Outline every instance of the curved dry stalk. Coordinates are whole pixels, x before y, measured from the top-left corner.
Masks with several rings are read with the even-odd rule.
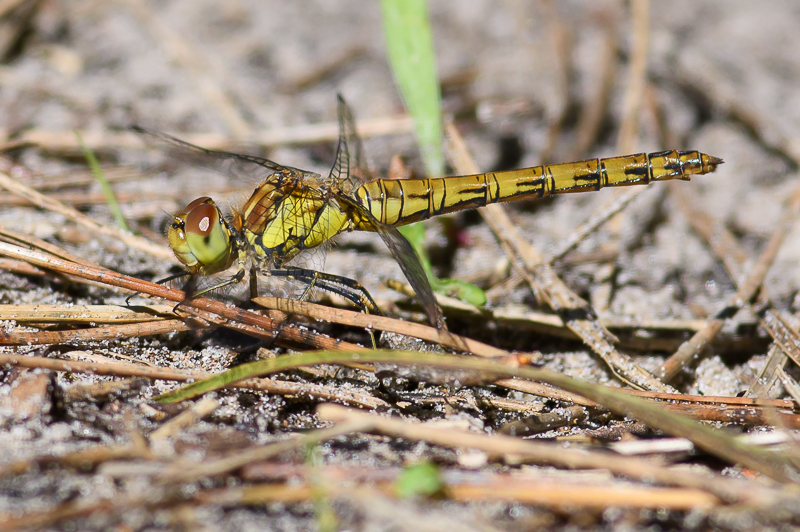
[[[145,294],[179,303],[183,309],[197,315],[201,318],[260,338],[271,339],[279,332],[277,342],[287,342],[313,346],[322,349],[363,350],[360,346],[328,337],[288,324],[280,324],[270,318],[220,302],[201,297],[187,300],[184,292],[108,270],[97,266],[77,264],[39,252],[0,242],[0,254],[28,262],[37,266]]]
[[[166,305],[152,305],[144,307],[123,307],[116,305],[73,305],[69,306],[55,305],[0,305],[0,320],[13,320],[19,323],[59,323],[63,322],[71,324],[82,323],[137,323],[161,321],[177,316],[173,311],[174,306]]]
[[[610,388],[584,382],[544,368],[523,367],[470,357],[407,351],[367,350],[355,353],[324,351],[307,352],[290,357],[274,358],[247,363],[156,397],[157,402],[171,403],[186,400],[221,388],[239,380],[311,365],[352,362],[377,364],[386,363],[410,366],[424,366],[452,370],[475,372],[484,377],[492,375],[543,381],[582,395],[599,403],[617,415],[636,418],[659,430],[671,435],[688,437],[700,449],[728,461],[744,465],[767,475],[781,482],[794,481],[795,473],[788,461],[782,457],[773,455],[731,438],[684,416],[675,414],[641,399],[627,396]]]
[[[292,144],[310,144],[337,141],[339,133],[338,122],[326,122],[281,128],[275,128],[268,131],[256,132],[249,138],[236,143],[230,136],[211,133],[203,134],[187,132],[176,132],[175,136],[189,143],[217,150],[229,150],[239,148],[243,142],[258,148],[267,148]],[[81,153],[73,131],[52,131],[37,129],[24,131],[15,141],[0,145],[0,152],[12,147],[17,148],[28,145],[36,145],[44,147],[51,152]],[[413,120],[407,114],[359,120],[357,127],[358,134],[362,138],[410,133],[414,131]],[[79,132],[85,144],[95,152],[116,150],[122,148],[142,148],[142,144],[135,134],[128,132],[92,130]]]
[[[174,260],[174,254],[164,246],[154,243],[142,237],[136,236],[112,226],[100,224],[77,210],[38,192],[34,189],[21,183],[10,176],[6,167],[0,171],[0,186],[12,193],[24,198],[41,208],[57,213],[95,233],[104,235],[118,240],[129,246],[159,258]]]
[[[360,420],[365,422],[372,421],[376,432],[409,440],[422,440],[438,445],[451,448],[472,448],[479,449],[495,457],[512,456],[516,459],[570,469],[607,469],[615,474],[637,479],[669,485],[703,489],[725,500],[764,504],[768,500],[775,504],[780,497],[780,490],[754,489],[751,483],[717,475],[698,474],[687,471],[674,471],[646,460],[590,451],[566,448],[532,440],[523,440],[514,437],[496,434],[492,436],[463,431],[443,430],[417,423],[413,425],[394,418],[389,418],[334,405],[325,405],[318,406],[317,413],[321,418],[338,423],[350,423]]]
[[[5,365],[28,368],[39,368],[62,372],[121,377],[140,377],[149,379],[182,382],[187,382],[210,377],[214,373],[198,370],[179,370],[168,368],[146,366],[125,362],[88,362],[73,360],[64,360],[36,356],[0,354],[0,365]],[[323,401],[335,401],[367,409],[387,408],[389,405],[381,399],[348,387],[336,387],[317,384],[285,381],[275,379],[260,378],[241,381],[230,387],[263,392],[286,396],[307,397]]]
[[[542,256],[536,249],[523,239],[501,205],[495,203],[479,211],[497,237],[513,264],[517,264],[517,257],[523,262],[524,268],[521,273],[525,276],[532,290],[546,301],[550,307],[566,316],[574,316],[565,324],[583,340],[604,360],[615,376],[635,388],[664,392],[676,392],[673,388],[661,382],[626,356],[616,350],[614,346],[617,340],[597,319],[596,315],[588,304],[570,290],[548,264],[542,262]],[[457,171],[463,175],[479,173],[458,131],[452,123],[447,123],[446,127],[452,147],[450,154]]]
[[[738,287],[736,294],[729,300],[724,308],[688,341],[681,346],[678,351],[668,358],[660,367],[656,373],[662,381],[667,382],[677,376],[684,367],[692,361],[699,358],[704,348],[722,328],[726,319],[730,318],[757,296],[758,292],[784,241],[800,212],[800,178],[798,183],[775,228],[763,252],[750,271],[748,276]]]
[[[646,83],[648,49],[650,29],[649,10],[649,0],[632,0],[631,5],[631,24],[633,39],[629,72],[623,107],[623,119],[617,139],[617,150],[621,153],[633,152],[638,134],[640,110],[643,102]]]

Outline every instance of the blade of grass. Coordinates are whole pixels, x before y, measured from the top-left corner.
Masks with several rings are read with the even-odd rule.
[[[98,161],[93,152],[84,142],[78,131],[74,131],[77,141],[81,148],[82,152],[93,175],[100,184],[110,210],[118,226],[124,231],[131,232],[112,189],[101,168]]]
[[[486,293],[481,289],[473,284],[455,279],[447,278],[441,279],[435,276],[431,263],[424,249],[425,237],[425,228],[424,223],[417,223],[399,228],[402,234],[408,239],[416,253],[435,292],[454,297],[471,305],[480,307],[485,305],[487,301]]]
[[[403,499],[409,499],[417,495],[428,496],[432,496],[444,494],[445,487],[440,468],[435,464],[428,462],[419,462],[405,467],[395,481],[394,486],[395,492],[397,496]]]
[[[416,133],[427,172],[431,175],[442,175],[444,171],[444,157],[442,147],[443,132],[441,114],[441,99],[431,32],[425,0],[382,0],[381,5],[382,9],[387,51],[394,76],[408,110],[414,121]]]
[[[638,419],[653,428],[674,436],[688,438],[699,448],[712,455],[732,463],[739,463],[781,482],[796,481],[797,475],[784,459],[777,455],[740,441],[730,435],[703,425],[685,416],[670,412],[657,405],[599,385],[585,382],[542,368],[504,366],[494,362],[450,355],[396,351],[372,350],[355,353],[318,351],[258,361],[238,366],[211,378],[202,380],[155,398],[157,402],[176,402],[218,389],[245,378],[254,377],[306,365],[353,362],[368,363],[387,363],[407,365],[422,365],[451,369],[476,371],[499,377],[514,377],[545,382],[595,401],[617,414]]]
[[[409,113],[414,121],[416,134],[427,175],[439,176],[444,174],[443,135],[440,88],[437,76],[435,54],[426,0],[381,0],[387,51],[393,74]],[[482,306],[486,301],[485,293],[474,285],[451,279],[438,279],[433,273],[430,262],[424,250],[425,228],[422,223],[400,228],[401,233],[411,242],[435,291],[449,294],[477,306]]]

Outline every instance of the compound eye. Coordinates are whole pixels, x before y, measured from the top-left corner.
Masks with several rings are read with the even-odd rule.
[[[209,197],[204,196],[197,198],[187,205],[184,211],[188,213],[200,205],[205,204],[214,204],[214,201]]]
[[[204,237],[210,234],[212,230],[216,227],[219,221],[219,217],[218,210],[215,205],[207,203],[201,203],[194,205],[199,201],[197,199],[187,207],[187,212],[185,225],[187,232]]]
[[[234,259],[234,250],[228,228],[223,222],[222,215],[213,200],[207,197],[201,197],[191,202],[184,211],[176,216],[168,231],[168,237],[170,245],[178,260],[186,266],[189,273],[208,275],[222,271],[228,268]]]

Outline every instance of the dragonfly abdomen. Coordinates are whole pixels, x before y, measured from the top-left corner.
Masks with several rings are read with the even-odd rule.
[[[516,170],[444,178],[393,180],[380,179],[363,185],[355,192],[361,203],[380,221],[391,226],[405,225],[437,215],[484,206],[493,203],[545,197],[550,195],[598,190],[604,187],[642,185],[652,182],[677,179],[689,180],[691,175],[712,172],[723,160],[700,152],[671,150],[550,165],[544,165]]]
[[[358,199],[376,218],[385,224],[393,226],[403,225],[426,219],[434,215],[483,206],[497,201],[490,186],[486,184],[486,175],[476,175],[452,178],[406,179],[399,180],[381,179],[362,185],[356,192]]]

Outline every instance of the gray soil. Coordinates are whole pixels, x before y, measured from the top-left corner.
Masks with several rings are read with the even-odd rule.
[[[0,19],[0,41],[7,43],[0,71],[0,145],[41,131],[55,134],[60,143],[7,147],[5,155],[32,176],[70,176],[87,170],[71,131],[80,129],[106,168],[135,168],[135,177],[113,184],[134,229],[160,241],[172,214],[200,195],[214,195],[223,203],[247,196],[255,183],[195,170],[151,149],[124,129],[134,123],[180,136],[205,134],[228,140],[227,147],[326,175],[334,156],[335,141],[257,146],[247,140],[261,133],[336,121],[336,92],[343,94],[360,122],[398,115],[404,110],[386,60],[379,2],[340,1],[114,2],[44,0],[27,16],[13,12]],[[800,5],[792,0],[652,2],[647,93],[633,152],[691,148],[723,158],[726,163],[714,174],[673,185],[687,191],[694,205],[734,232],[747,256],[746,267],[754,265],[795,187],[800,148]],[[480,169],[493,170],[616,154],[632,48],[629,10],[615,2],[543,2],[466,0],[429,2],[446,112],[455,119]],[[600,317],[635,320],[694,320],[713,316],[735,292],[736,283],[678,208],[669,185],[654,184],[610,224],[590,236],[554,267],[570,288],[593,305]],[[66,373],[49,374],[42,404],[21,410],[10,398],[14,389],[40,373],[0,367],[0,464],[129,442],[133,434],[149,434],[162,423],[149,399],[177,385],[166,381],[145,382],[124,393],[100,400],[58,400],[71,387],[112,378]],[[331,499],[341,529],[358,530],[680,529],[739,528],[744,523],[718,522],[701,512],[616,509],[575,511],[510,502],[467,503],[421,499],[402,501],[363,493]],[[489,435],[520,416],[519,412],[484,406],[483,397],[522,400],[545,412],[565,405],[496,387],[440,385],[406,373],[379,378],[363,371],[295,371],[278,376],[285,380],[351,387],[390,403],[389,413],[406,419],[439,420]],[[287,434],[325,426],[314,414],[315,400],[253,392],[222,391],[214,413],[180,433],[161,454],[164,460],[204,461],[235,449],[285,439]],[[139,508],[47,524],[57,530],[307,530],[321,527],[320,511],[311,502],[227,506],[213,503]],[[71,501],[91,503],[149,490],[150,476],[116,464],[88,471],[52,466],[0,478],[0,516],[23,517]],[[252,358],[251,340],[219,331],[205,335],[176,334],[94,344],[0,347],[0,353],[27,353],[58,358],[74,351],[174,368],[219,371]],[[0,208],[0,226],[52,242],[86,259],[130,275],[159,280],[177,267],[87,231],[51,212],[5,203]],[[721,337],[728,339],[676,382],[683,393],[734,396],[748,389],[765,359],[770,342],[752,311],[744,310],[726,324]],[[428,247],[439,274],[488,286],[508,274],[508,260],[485,223],[470,213],[428,223]],[[470,453],[387,437],[356,435],[323,444],[311,455],[281,456],[283,463],[380,469],[431,460],[449,472],[469,468]],[[624,387],[587,346],[513,326],[449,318],[452,330],[511,351],[540,352],[544,366],[592,382]],[[510,214],[526,239],[547,255],[613,196],[613,190],[510,205]],[[403,279],[399,267],[376,235],[355,233],[341,236],[326,257],[325,271],[359,280],[383,306],[402,299],[382,283],[386,278]],[[124,304],[125,294],[4,271],[0,271],[1,304]],[[791,229],[764,283],[773,305],[792,321],[800,281],[798,228]],[[605,114],[595,141],[576,154],[576,130],[601,81],[603,44],[609,31],[617,37],[616,69]],[[385,176],[391,156],[399,154],[418,172],[422,167],[413,136],[408,130],[364,139],[371,167]],[[544,311],[524,285],[490,298],[490,306]],[[668,333],[672,348],[662,351],[626,350],[645,369],[654,370],[690,333]],[[598,420],[533,435],[548,439],[626,424],[625,420]],[[340,338],[369,345],[364,331],[315,323],[310,326]],[[106,205],[90,204],[80,209],[102,224],[115,224]],[[556,50],[557,23],[569,45],[566,79]],[[490,463],[483,470],[537,472],[534,466],[513,467]],[[725,465],[699,458],[696,466],[722,471]],[[246,482],[234,475],[202,489]],[[57,192],[101,192],[97,184]],[[771,396],[785,396],[778,385]]]

